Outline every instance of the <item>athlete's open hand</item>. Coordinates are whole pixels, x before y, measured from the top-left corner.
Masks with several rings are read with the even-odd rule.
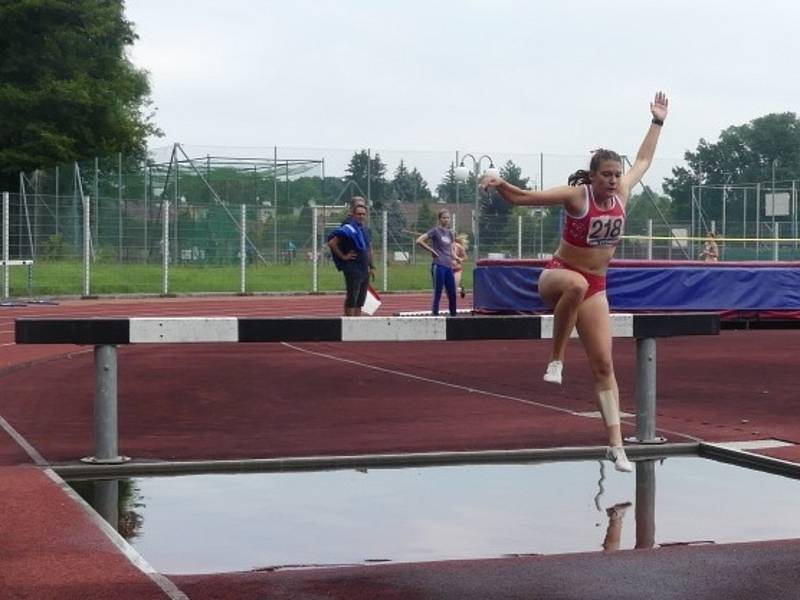
[[[656,93],[654,100],[650,105],[650,109],[653,117],[661,120],[665,120],[669,111],[668,106],[668,98],[664,92],[660,91]]]

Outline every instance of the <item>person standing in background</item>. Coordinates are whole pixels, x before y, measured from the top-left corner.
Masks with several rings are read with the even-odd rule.
[[[455,236],[455,240],[453,246],[453,267],[456,286],[459,292],[460,298],[465,298],[466,292],[461,282],[463,275],[464,265],[467,259],[467,252],[469,245],[468,235],[465,233],[461,233]]]
[[[417,238],[416,243],[432,254],[433,260],[433,272],[434,294],[432,308],[433,315],[439,315],[440,298],[444,288],[447,293],[450,316],[455,316],[457,312],[456,287],[454,272],[453,247],[454,241],[452,232],[449,227],[450,221],[450,214],[448,210],[444,209],[439,211],[437,225]]]
[[[700,255],[701,258],[706,262],[719,262],[719,249],[716,240],[716,235],[713,231],[709,231],[707,239],[704,244],[704,248]]]
[[[366,201],[360,196],[352,197],[350,214],[340,226],[329,235],[327,242],[337,269],[344,274],[346,290],[344,305],[344,316],[361,316],[370,280],[374,278],[375,274],[370,230],[365,226],[367,215]]]

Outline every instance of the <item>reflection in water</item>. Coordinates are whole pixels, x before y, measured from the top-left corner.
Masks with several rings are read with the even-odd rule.
[[[636,549],[643,549],[653,548],[655,544],[655,522],[656,488],[655,460],[637,461],[636,464]]]
[[[606,477],[605,472],[605,461],[599,461],[600,477],[597,483],[598,487],[598,491],[594,498],[594,502],[596,507],[598,511],[602,511],[600,503],[600,499],[604,493],[605,489],[603,483]]]
[[[605,551],[615,551],[619,549],[622,532],[622,523],[626,510],[632,504],[628,501],[617,503],[605,510],[609,520],[602,546]],[[604,461],[599,461],[600,478],[597,483],[598,491],[594,498],[594,503],[596,508],[599,512],[603,512],[602,506],[600,501],[605,492],[604,482],[606,477]]]
[[[655,460],[635,461],[636,475],[636,506],[635,510],[636,526],[636,540],[635,549],[653,548],[655,544],[655,490],[656,486],[655,475]],[[616,503],[605,511],[609,519],[604,540],[602,546],[605,551],[614,551],[619,549],[622,534],[623,520],[628,508],[632,505],[630,501]],[[600,467],[600,478],[598,482],[598,491],[594,498],[594,502],[597,510],[602,512],[600,500],[604,494],[605,466],[604,461],[599,461]]]
[[[110,482],[81,482],[73,486],[106,517],[157,570],[174,574],[223,572],[297,565],[363,564],[371,561],[416,562],[639,548],[650,548],[696,540],[735,542],[800,537],[800,521],[795,518],[800,501],[799,481],[694,457],[672,457],[664,461],[636,461],[636,476],[619,474],[596,461],[496,464],[324,471],[149,477],[119,482],[117,502]]]
[[[136,509],[144,508],[139,491],[133,480],[128,479],[115,480],[73,481],[69,483],[87,503],[124,538],[130,541],[139,535],[144,522],[143,516]]]
[[[119,482],[115,480],[101,480],[94,482],[94,499],[93,508],[117,531],[119,527]]]
[[[606,510],[609,521],[604,540],[602,546],[605,551],[614,551],[619,550],[622,531],[622,524],[627,508],[631,506],[631,502],[618,503]]]

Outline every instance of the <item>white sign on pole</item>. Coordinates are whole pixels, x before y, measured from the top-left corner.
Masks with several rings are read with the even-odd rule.
[[[684,238],[688,237],[689,233],[687,228],[671,228],[671,234],[676,238]],[[688,248],[688,240],[684,239],[672,239],[671,242],[672,248],[683,249]]]
[[[780,193],[770,194],[765,194],[765,216],[786,216],[790,215],[790,194],[787,192],[782,192]]]

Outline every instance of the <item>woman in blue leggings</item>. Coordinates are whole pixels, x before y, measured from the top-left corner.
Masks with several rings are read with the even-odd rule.
[[[433,315],[438,315],[441,294],[444,287],[447,292],[450,316],[455,316],[457,311],[456,298],[456,286],[453,267],[453,245],[454,241],[453,232],[449,229],[450,221],[450,212],[444,209],[439,211],[437,225],[417,238],[416,242],[432,254],[433,258],[432,272],[434,284],[434,293],[432,311]]]

